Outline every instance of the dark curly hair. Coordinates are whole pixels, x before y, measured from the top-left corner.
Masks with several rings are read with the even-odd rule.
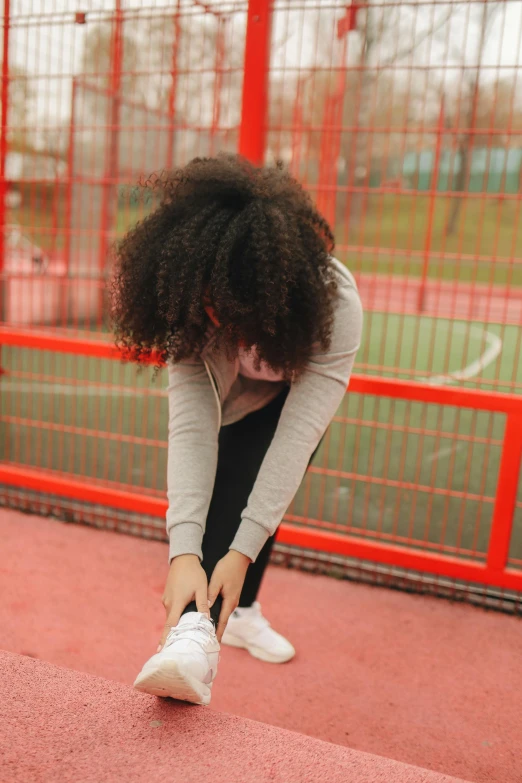
[[[115,250],[116,262],[111,287],[111,311],[117,345],[133,360],[150,362],[153,351],[159,360],[176,362],[201,352],[208,337],[209,320],[204,305],[210,302],[221,324],[216,336],[218,347],[234,357],[240,346],[255,346],[259,359],[291,381],[298,377],[310,357],[314,343],[327,350],[330,342],[335,284],[330,254],[335,244],[331,229],[297,181],[279,164],[274,167],[256,167],[240,156],[221,155],[216,158],[196,158],[186,166],[148,181],[144,186],[161,196],[158,208],[126,234]]]

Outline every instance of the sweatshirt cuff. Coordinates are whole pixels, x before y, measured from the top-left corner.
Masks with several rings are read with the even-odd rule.
[[[243,554],[250,558],[254,562],[271,534],[268,530],[261,525],[249,519],[243,519],[234,538],[230,548]]]
[[[170,543],[169,546],[169,564],[174,557],[186,554],[192,554],[197,555],[202,561],[202,548],[201,548],[203,533],[201,526],[194,522],[185,522],[174,525],[169,532]]]

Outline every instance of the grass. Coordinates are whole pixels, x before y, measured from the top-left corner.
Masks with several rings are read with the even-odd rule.
[[[505,419],[502,415],[369,397],[351,393],[346,396],[316,458],[314,467],[337,471],[332,477],[312,471],[303,483],[289,513],[297,517],[305,517],[331,529],[374,535],[390,540],[412,539],[422,546],[453,547],[479,553],[486,551],[492,516],[492,503],[480,499],[495,497]],[[0,426],[0,458],[32,466],[58,470],[161,494],[165,487],[167,414],[164,374],[152,384],[150,370],[138,374],[133,366],[72,356],[57,356],[43,352],[3,349],[2,366],[18,373],[38,374],[40,380],[20,382],[6,376],[2,382],[3,405]],[[422,317],[372,313],[367,315],[364,341],[357,359],[363,364],[389,368],[389,375],[424,378],[426,372],[443,376],[469,365],[485,352],[484,327]],[[487,388],[490,381],[505,381],[504,391],[514,382],[522,384],[520,353],[522,330],[514,326],[487,326],[503,342],[500,356],[482,372],[480,387]],[[512,550],[513,556],[522,557],[522,492]],[[58,385],[46,382],[44,378],[59,379]]]
[[[455,233],[449,237],[445,230],[448,218],[449,198],[436,198],[429,252],[430,262],[427,275],[433,279],[468,281],[522,286],[522,234],[519,229],[520,221],[520,210],[517,202],[497,199],[464,199]],[[429,215],[429,196],[373,196],[368,199],[367,210],[356,227],[349,230],[342,221],[338,221],[336,235],[339,255],[353,271],[358,272],[420,276],[422,272],[422,254],[425,250]],[[370,248],[370,251],[351,251],[346,246]],[[458,256],[456,260],[441,258],[441,254]]]
[[[464,198],[456,231],[451,237],[446,234],[449,206],[456,196],[435,198],[434,217],[429,247],[430,261],[428,276],[433,279],[471,281],[522,286],[522,238],[519,202],[498,197]],[[379,273],[418,276],[422,273],[422,257],[418,256],[425,251],[430,207],[429,195],[382,195],[370,193],[364,211],[356,226],[348,228],[347,221],[343,219],[343,194],[339,194],[338,217],[336,228],[337,254],[354,272]],[[21,223],[34,243],[51,252],[61,251],[64,246],[64,232],[59,228],[64,225],[62,205],[58,219],[53,218],[52,209],[40,210],[27,207],[13,211],[8,216],[8,221]],[[146,214],[143,209],[133,206],[120,207],[116,214],[115,235],[120,236]],[[458,260],[440,258],[441,254],[457,254]],[[99,221],[93,210],[92,229],[97,229]],[[365,248],[354,252],[350,247]]]

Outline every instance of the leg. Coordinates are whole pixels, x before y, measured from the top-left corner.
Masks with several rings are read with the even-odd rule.
[[[239,607],[250,607],[256,600],[266,568],[269,562],[272,549],[276,539],[276,535],[269,538],[264,546],[255,562],[249,566],[239,603]],[[310,465],[320,447],[320,443],[312,454],[309,464]]]
[[[257,597],[266,568],[269,562],[272,549],[275,542],[276,535],[272,535],[266,542],[258,556],[255,562],[250,564],[240,598],[239,607],[251,607]]]
[[[287,392],[283,391],[278,397],[262,409],[253,413],[236,423],[222,428],[219,437],[219,452],[215,483],[206,523],[206,528],[202,544],[203,558],[202,564],[209,580],[218,561],[227,553],[241,521],[241,515],[246,506],[263,460],[274,435]],[[221,599],[218,598],[211,610],[212,619],[217,622],[221,608]],[[258,586],[267,563],[269,554],[269,549],[263,563],[254,572],[261,571],[253,582]],[[196,611],[195,601],[186,606],[185,612]],[[248,568],[247,579],[250,583],[249,572],[257,565],[257,561]],[[258,559],[264,554],[264,548]]]

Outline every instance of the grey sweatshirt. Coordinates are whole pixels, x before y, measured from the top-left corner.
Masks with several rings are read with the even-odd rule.
[[[239,375],[239,360],[232,361],[214,349],[212,335],[200,357],[168,365],[169,384],[168,493],[167,530],[170,542],[170,559],[181,554],[195,554],[202,558],[201,546],[217,468],[219,429],[268,404],[283,389],[284,383],[250,379]],[[331,345],[328,352],[314,352],[302,376],[291,386],[273,439],[264,459],[231,547],[254,561],[268,538],[275,532],[298,488],[306,470],[310,458],[343,399],[360,343],[362,328],[362,307],[353,277],[341,263],[334,259],[338,285]]]

